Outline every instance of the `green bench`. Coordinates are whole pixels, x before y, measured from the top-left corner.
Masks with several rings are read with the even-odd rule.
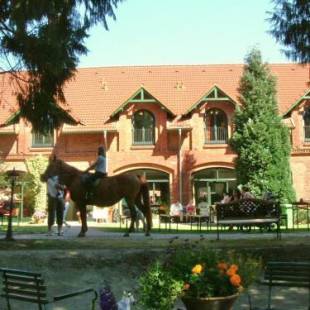
[[[39,310],[47,309],[47,305],[61,300],[92,292],[94,293],[94,297],[92,300],[92,305],[91,309],[94,310],[95,308],[95,302],[98,296],[96,291],[92,288],[88,288],[66,294],[53,297],[52,299],[48,299],[47,294],[47,287],[44,282],[43,276],[39,273],[13,269],[0,268],[0,272],[4,273],[3,274],[3,293],[0,295],[5,298],[7,303],[7,309],[10,310],[12,309],[10,302],[10,300],[17,300],[28,303],[37,304]]]
[[[264,276],[261,282],[263,284],[268,285],[269,289],[268,296],[268,305],[267,310],[271,310],[271,299],[272,287],[276,286],[293,287],[301,287],[309,289],[309,297],[308,310],[310,310],[310,262],[280,262],[272,261],[267,263],[264,274]]]

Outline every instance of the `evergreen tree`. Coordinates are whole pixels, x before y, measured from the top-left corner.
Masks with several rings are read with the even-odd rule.
[[[275,37],[277,41],[286,46],[286,50],[283,52],[291,59],[303,63],[310,62],[310,0],[274,0],[275,4],[274,11],[270,13],[271,17],[269,19],[272,25],[271,34]]]
[[[34,131],[45,134],[56,128],[60,127],[63,123],[76,124],[76,121],[65,112],[65,99],[63,90],[64,85],[74,76],[80,55],[87,54],[87,49],[84,41],[88,37],[89,29],[94,25],[101,23],[107,28],[106,15],[115,19],[114,9],[121,0],[55,0],[51,1],[35,0],[28,1],[22,0],[0,0],[0,73],[8,72],[15,83],[12,87],[17,96],[20,112],[19,116],[23,117],[31,123]],[[28,71],[26,75],[22,70]]]
[[[241,108],[237,108],[235,116],[235,131],[230,142],[233,149],[238,155],[236,162],[237,181],[241,184],[248,185],[253,192],[258,196],[262,195],[265,191],[270,191],[278,195],[281,201],[293,201],[295,198],[295,193],[292,186],[290,163],[290,153],[291,149],[290,145],[288,128],[282,123],[278,111],[276,97],[276,83],[275,78],[271,75],[267,65],[262,63],[261,53],[254,48],[247,56],[243,75],[240,81],[240,94]]]

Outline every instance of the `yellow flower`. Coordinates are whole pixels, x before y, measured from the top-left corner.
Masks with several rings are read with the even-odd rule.
[[[201,273],[203,268],[201,264],[198,264],[194,266],[192,270],[192,273],[195,274],[200,274]]]
[[[230,279],[231,284],[236,287],[239,287],[241,283],[241,277],[237,274],[235,274],[231,276]]]

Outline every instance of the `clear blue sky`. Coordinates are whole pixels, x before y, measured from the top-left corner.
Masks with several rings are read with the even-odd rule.
[[[120,4],[116,10],[117,21],[108,18],[109,31],[104,30],[102,25],[93,28],[86,42],[89,52],[87,56],[81,57],[79,67],[130,65],[190,64],[238,63],[242,63],[247,52],[255,46],[261,50],[264,60],[270,63],[281,63],[290,61],[281,53],[281,46],[275,42],[274,38],[267,32],[270,28],[266,11],[272,10],[273,6],[270,0],[127,0]]]

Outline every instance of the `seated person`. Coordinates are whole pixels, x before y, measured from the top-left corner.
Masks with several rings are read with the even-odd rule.
[[[208,218],[209,214],[209,208],[208,203],[204,200],[202,200],[198,203],[199,215],[203,216],[207,216]]]
[[[172,205],[171,203],[170,210],[170,216],[179,216],[181,221],[183,221],[183,207],[181,203],[177,200],[176,199]]]
[[[253,194],[252,194],[247,186],[242,186],[241,195],[241,199],[251,199],[255,198]]]
[[[193,200],[190,200],[188,204],[186,206],[186,215],[195,215],[196,213],[196,209],[193,203]]]
[[[228,203],[232,201],[233,199],[233,194],[230,190],[228,193],[224,193],[223,199],[219,202],[221,203]]]

